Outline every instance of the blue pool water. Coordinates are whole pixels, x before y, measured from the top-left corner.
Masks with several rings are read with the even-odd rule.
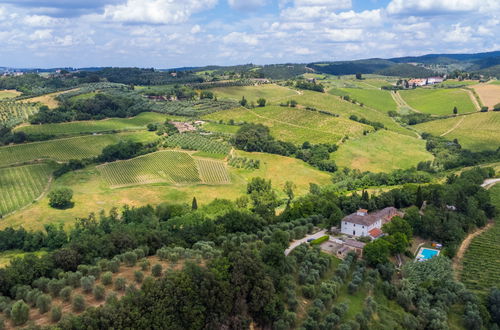
[[[439,254],[439,250],[430,249],[426,248],[421,248],[421,249],[417,257],[417,260],[422,261],[428,260],[435,256]]]

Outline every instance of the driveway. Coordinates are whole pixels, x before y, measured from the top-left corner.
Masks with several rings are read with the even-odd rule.
[[[491,186],[493,185],[499,182],[500,182],[500,178],[494,178],[490,179],[486,179],[481,186],[481,187],[485,187],[489,188],[490,184]]]
[[[327,230],[325,229],[316,233],[308,235],[305,237],[299,240],[296,240],[291,243],[288,249],[285,250],[285,255],[287,256],[298,246],[303,243],[305,243],[310,239],[316,239],[326,235]]]

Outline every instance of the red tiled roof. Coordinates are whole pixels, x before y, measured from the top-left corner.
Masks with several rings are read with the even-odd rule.
[[[375,228],[369,231],[369,235],[374,238],[376,238],[382,235],[383,233],[379,228]]]

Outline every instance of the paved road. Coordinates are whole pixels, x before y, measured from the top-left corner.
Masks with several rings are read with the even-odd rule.
[[[308,235],[305,237],[299,240],[294,241],[290,244],[289,248],[285,250],[285,254],[286,256],[290,253],[298,246],[303,243],[305,243],[310,239],[316,239],[326,235],[326,229],[324,229],[314,234]]]
[[[486,179],[481,186],[482,187],[486,187],[494,184],[500,182],[500,178],[494,178],[490,179]]]

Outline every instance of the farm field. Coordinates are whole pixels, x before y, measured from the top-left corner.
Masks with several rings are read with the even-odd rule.
[[[21,103],[10,101],[0,101],[0,125],[12,126],[28,120],[28,117],[38,112],[39,108],[36,104],[32,103]]]
[[[490,84],[480,84],[471,86],[476,92],[479,96],[483,105],[488,106],[491,110],[495,105],[500,103],[500,85]]]
[[[263,124],[269,127],[273,136],[277,139],[298,144],[308,141],[312,143],[336,143],[346,135],[353,137],[361,136],[364,130],[372,130],[370,126],[365,125],[340,117],[336,117],[302,109],[276,106],[267,106],[269,107],[249,109],[242,108],[211,114],[205,117],[211,120],[228,122],[232,119],[236,122],[250,122]]]
[[[472,85],[477,84],[478,81],[476,80],[464,80],[460,81],[456,79],[448,79],[439,84],[440,85],[448,87],[464,86],[468,86]]]
[[[51,93],[31,98],[25,99],[18,102],[23,103],[40,103],[43,105],[45,105],[51,109],[53,109],[59,106],[59,102],[55,99],[58,95],[67,93],[72,92],[78,90],[78,88],[73,89],[60,92]]]
[[[412,90],[404,90],[399,92],[403,99],[413,108],[424,113],[435,115],[449,115],[453,114],[453,109],[456,105],[459,114],[473,112],[477,110],[469,95],[466,91],[459,89],[438,89],[419,88]]]
[[[22,94],[22,93],[15,90],[0,90],[0,100],[3,99],[7,99],[16,97]]]
[[[227,155],[232,147],[229,144],[223,141],[211,139],[198,134],[188,133],[182,134],[177,134],[167,137],[165,141],[165,147],[174,148],[180,148],[188,150],[198,150],[210,154],[214,154]]]
[[[109,211],[113,207],[120,207],[126,204],[132,206],[153,205],[163,203],[191,203],[193,196],[197,198],[199,207],[217,198],[233,200],[246,193],[246,183],[254,177],[261,177],[271,181],[280,199],[286,198],[282,190],[286,181],[293,181],[296,186],[295,192],[297,197],[308,192],[310,183],[324,185],[330,183],[331,177],[328,173],[318,170],[298,159],[263,153],[251,153],[236,151],[237,156],[260,160],[260,168],[255,170],[227,167],[231,183],[219,185],[198,183],[178,185],[163,183],[125,187],[116,189],[111,188],[101,175],[101,171],[94,166],[66,174],[52,182],[52,188],[69,187],[74,191],[74,207],[66,210],[61,210],[50,208],[46,196],[36,203],[5,218],[0,221],[0,229],[12,226],[17,227],[22,226],[28,230],[43,229],[44,223],[63,224],[67,228],[73,224],[76,218],[85,217],[92,212],[97,213],[101,210]]]
[[[463,147],[473,151],[488,150],[496,150],[500,144],[500,136],[499,132],[500,122],[500,112],[487,112],[485,113],[476,113],[469,115],[437,120],[415,125],[415,128],[420,131],[442,136],[448,139],[452,140],[456,138]]]
[[[189,153],[176,151],[162,151],[128,160],[115,162],[103,165],[97,167],[105,181],[113,188],[134,185],[157,183],[185,184],[202,183],[224,184],[229,182],[229,177],[223,163],[215,160],[198,161],[192,157]],[[203,178],[207,178],[208,182],[204,182]]]
[[[383,111],[397,110],[397,105],[391,96],[390,91],[375,89],[346,88],[343,88],[339,90],[345,94],[343,95],[349,95],[351,99],[354,99],[370,107]],[[330,93],[334,94],[332,90]]]
[[[500,242],[498,238],[500,234],[500,217],[497,215],[494,226],[490,229],[473,239],[464,255],[462,274],[460,274],[461,280],[467,288],[484,296],[488,292],[491,287],[497,286],[500,281],[500,257],[498,253],[500,246]],[[492,196],[493,203],[500,208],[500,185],[497,184],[490,189]]]
[[[208,131],[221,133],[228,134],[235,134],[240,128],[240,126],[234,125],[223,124],[212,122],[205,122],[207,123],[203,124],[203,128]]]
[[[153,123],[162,123],[168,118],[166,115],[150,112],[146,112],[132,118],[115,118],[102,120],[86,121],[78,121],[65,123],[49,124],[23,126],[16,128],[15,131],[21,131],[30,134],[70,135],[105,132],[116,130],[138,130],[145,129],[148,124]]]
[[[397,169],[404,169],[416,166],[419,162],[424,161],[432,160],[433,156],[425,150],[425,141],[384,130],[380,130],[357,139],[349,140],[339,147],[338,151],[332,153],[332,157],[340,167],[347,167],[362,170],[360,171],[386,172]]]
[[[54,166],[47,164],[34,164],[24,166],[0,168],[0,216],[10,213],[31,203],[40,196],[47,186]]]
[[[140,142],[153,141],[158,137],[153,133],[145,132],[133,133],[110,134],[86,136],[45,141],[0,147],[0,166],[8,165],[32,161],[38,159],[51,159],[57,161],[67,161],[73,159],[81,159],[98,156],[105,146],[116,143],[122,139],[132,139]]]
[[[240,86],[217,88],[209,89],[215,93],[218,98],[226,98],[235,100],[240,101],[244,95],[249,102],[254,101],[260,98],[265,98],[269,102],[277,101],[287,97],[290,97],[298,94],[298,92],[294,90],[284,87],[272,84],[263,84],[265,85],[253,86]]]

